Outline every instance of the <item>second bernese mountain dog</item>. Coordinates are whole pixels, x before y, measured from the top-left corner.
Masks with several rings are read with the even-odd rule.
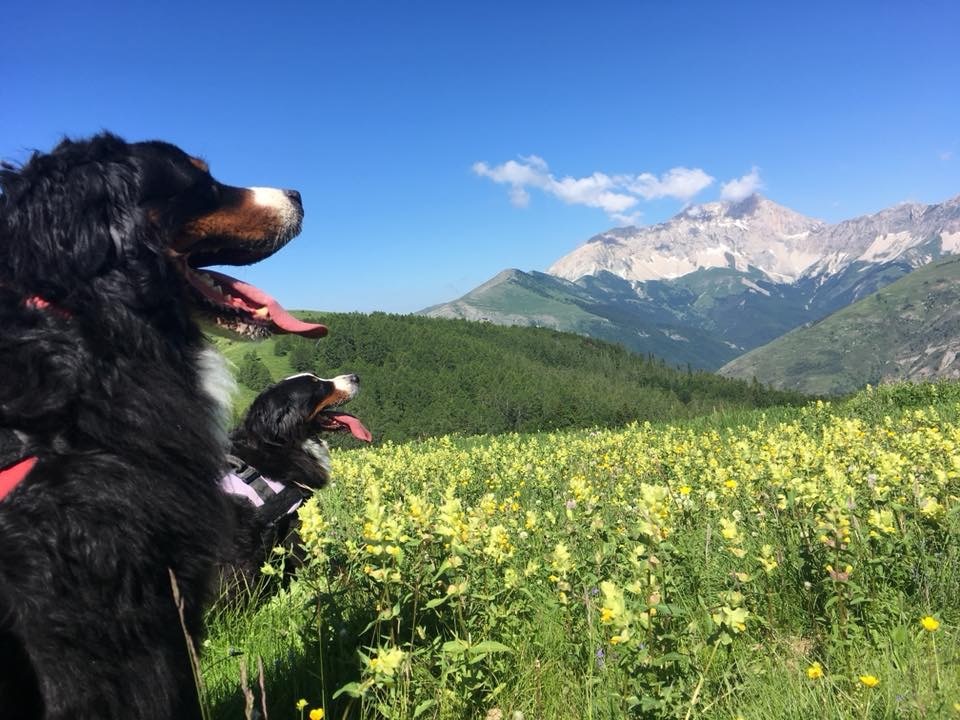
[[[272,255],[300,232],[304,209],[296,190],[229,186],[214,179],[204,161],[162,141],[130,143],[105,132],[87,140],[65,140],[49,153],[36,153],[20,167],[0,166],[0,703],[3,720],[84,719],[200,720],[201,715],[188,644],[202,635],[203,609],[214,587],[223,539],[230,537],[228,500],[221,487],[227,452],[226,415],[232,382],[221,358],[206,342],[195,317],[201,315],[247,336],[280,331],[319,337],[327,328],[293,319],[268,293],[205,267],[251,264]]]
[[[357,397],[361,379],[353,373],[326,380],[310,373],[300,373],[275,383],[257,396],[231,436],[230,468],[221,485],[231,498],[235,519],[235,539],[223,556],[224,593],[229,598],[261,588],[259,571],[276,545],[285,548],[284,575],[287,579],[300,561],[297,510],[303,502],[330,480],[330,458],[327,444],[319,435],[328,432],[348,432],[361,441],[371,442],[371,434],[358,418],[343,411],[340,407]]]

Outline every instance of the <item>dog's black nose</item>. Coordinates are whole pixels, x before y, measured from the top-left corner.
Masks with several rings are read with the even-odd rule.
[[[360,383],[360,379],[359,375],[355,374],[351,374],[350,376],[350,380],[355,384],[359,385]]]
[[[301,194],[296,190],[286,189],[283,191],[286,196],[297,204],[302,206],[302,201]]]

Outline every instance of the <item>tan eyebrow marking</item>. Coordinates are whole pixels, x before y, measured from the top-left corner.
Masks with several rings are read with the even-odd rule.
[[[204,172],[209,173],[209,167],[207,163],[203,159],[195,157],[190,157],[189,159],[191,163],[197,168]]]

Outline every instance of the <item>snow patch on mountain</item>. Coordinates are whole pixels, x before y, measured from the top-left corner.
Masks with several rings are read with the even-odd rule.
[[[741,284],[745,286],[751,290],[762,294],[768,297],[770,296],[770,292],[755,283],[747,278],[741,278]]]

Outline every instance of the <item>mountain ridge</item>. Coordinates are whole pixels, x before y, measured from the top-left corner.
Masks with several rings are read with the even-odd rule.
[[[933,234],[941,234],[941,252],[960,251],[960,195],[937,204],[902,203],[875,213],[833,223],[810,218],[755,193],[742,201],[721,201],[688,207],[665,222],[639,228],[621,228],[596,235],[553,263],[546,272],[572,281],[605,270],[630,280],[672,280],[702,268],[723,267],[744,271],[754,267],[774,282],[791,283],[806,277],[835,274],[854,262],[886,262],[919,247]]]
[[[801,326],[782,336],[733,360],[720,369],[720,375],[743,379],[757,379],[778,389],[822,395],[851,392],[865,385],[900,380],[918,381],[939,378],[960,379],[960,257],[951,257],[924,266],[860,300],[845,307],[817,322]]]

